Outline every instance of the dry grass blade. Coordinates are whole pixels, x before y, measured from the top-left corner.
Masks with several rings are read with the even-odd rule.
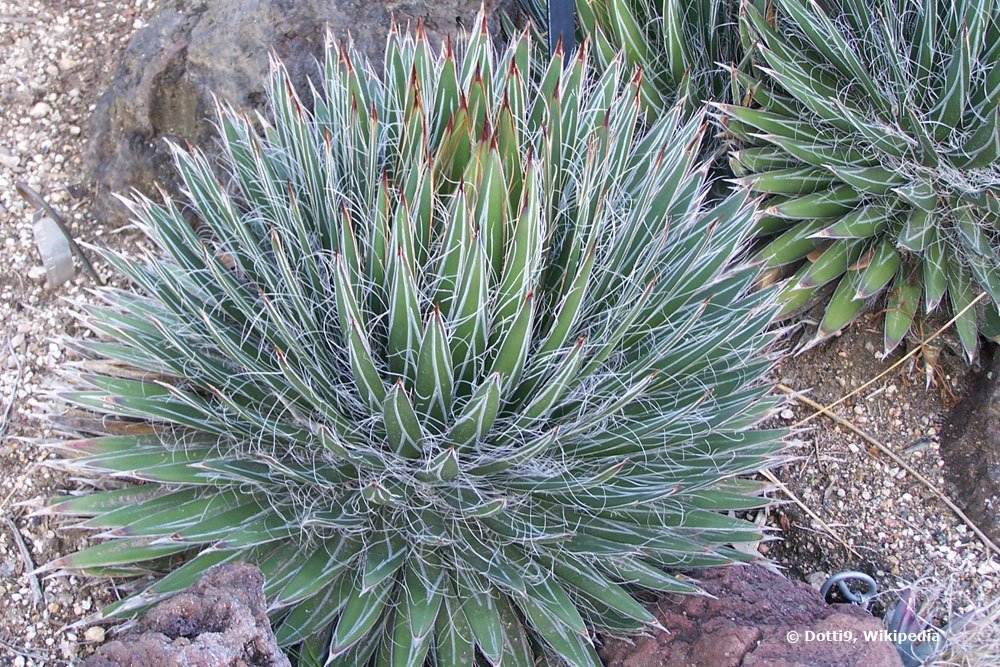
[[[10,357],[16,360],[17,372],[11,391],[11,395],[0,417],[0,438],[5,437],[10,421],[10,417],[17,398],[17,393],[20,387],[23,376],[23,362],[8,337],[7,343],[8,353]]]
[[[37,577],[34,572],[35,568],[28,549],[14,521],[9,516],[4,516],[4,522],[8,529],[17,547],[23,561],[25,575],[28,579],[34,601],[36,606],[40,605],[43,600],[41,588]]]

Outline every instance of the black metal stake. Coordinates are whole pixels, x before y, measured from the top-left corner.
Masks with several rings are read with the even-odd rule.
[[[563,51],[567,58],[576,50],[575,5],[575,0],[549,0],[548,4],[549,42],[550,55],[555,53],[556,48],[561,38]]]

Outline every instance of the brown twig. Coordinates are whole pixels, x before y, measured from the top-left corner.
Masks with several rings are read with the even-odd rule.
[[[974,532],[983,544],[996,554],[1000,555],[1000,549],[986,534],[981,531],[959,507],[929,480],[888,447],[849,420],[838,415],[830,410],[830,406],[825,406],[780,383],[776,386],[783,392],[792,396],[792,398],[815,410],[817,414],[822,414],[839,424],[849,429],[890,458],[932,492],[962,521]]]
[[[29,551],[15,523],[10,517],[5,515],[4,521],[17,546],[24,563],[24,576],[28,577],[32,593],[36,606],[40,605],[43,600],[42,592]]]

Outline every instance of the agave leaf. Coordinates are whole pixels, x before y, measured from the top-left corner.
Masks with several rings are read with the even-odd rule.
[[[364,587],[359,580],[354,584],[353,591],[347,601],[334,629],[329,648],[329,658],[337,658],[368,635],[382,617],[382,613],[395,587],[392,577],[382,579],[372,587]]]
[[[957,126],[960,120],[968,99],[972,64],[972,54],[969,27],[965,25],[952,53],[944,81],[937,98],[935,120],[938,125],[934,135],[939,138],[945,136],[949,129]]]
[[[61,568],[95,568],[149,561],[178,553],[187,549],[189,545],[154,543],[145,538],[135,538],[131,539],[120,539],[91,546],[55,560],[45,566],[46,570]]]
[[[491,427],[499,409],[500,401],[501,375],[497,374],[491,374],[470,399],[454,422],[449,435],[449,440],[460,449],[467,447],[483,436]]]
[[[439,310],[435,309],[428,321],[418,355],[415,388],[416,409],[429,418],[431,423],[442,424],[449,418],[452,402],[454,375],[451,352],[442,316]]]
[[[967,358],[971,364],[978,352],[978,343],[977,315],[974,308],[970,307],[976,297],[969,274],[959,266],[957,262],[951,260],[948,264],[948,291],[953,309],[956,315],[955,327]]]
[[[435,631],[435,657],[439,665],[450,667],[472,667],[475,663],[475,650],[474,635],[467,619],[453,596],[452,589],[449,585],[444,596],[442,607],[445,613],[438,614]]]
[[[530,333],[534,315],[533,293],[529,293],[522,302],[517,313],[509,327],[501,339],[495,341],[496,352],[493,361],[490,374],[498,374],[505,388],[515,385],[519,379],[525,363],[531,341]]]
[[[570,665],[574,667],[599,667],[601,662],[588,637],[582,637],[552,617],[549,612],[530,597],[526,597],[522,599],[516,599],[516,603],[530,621],[534,629],[551,648],[555,651]]]
[[[870,298],[881,291],[897,273],[901,263],[900,257],[890,242],[885,241],[876,249],[873,257],[861,276],[856,298],[861,299]]]
[[[502,658],[505,639],[502,621],[498,612],[491,589],[477,576],[469,572],[459,571],[454,583],[454,588],[461,601],[460,608],[468,623],[478,649],[492,665],[499,664]]]
[[[275,638],[279,645],[284,646],[292,645],[310,637],[318,635],[317,631],[330,623],[349,601],[352,591],[352,581],[350,575],[339,579],[319,593],[296,605],[281,621],[275,630]],[[324,663],[328,654],[330,643],[330,636],[325,636],[322,645]]]
[[[946,251],[944,241],[938,237],[935,231],[927,243],[923,263],[923,277],[926,309],[928,313],[937,308],[947,289],[948,284]]]
[[[920,287],[916,274],[904,272],[897,273],[893,287],[890,291],[887,304],[884,339],[884,351],[886,356],[897,347],[911,327],[919,306],[920,296]]]
[[[341,577],[353,563],[361,548],[359,540],[335,538],[320,545],[309,559],[305,561],[276,597],[276,604],[290,604],[314,595],[326,587],[333,581]]]
[[[851,270],[840,280],[821,321],[817,336],[824,337],[832,335],[844,327],[853,319],[859,315],[864,305],[864,300],[857,297],[863,274],[861,271]]]

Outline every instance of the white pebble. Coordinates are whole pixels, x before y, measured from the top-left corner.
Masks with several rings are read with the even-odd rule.
[[[30,111],[30,116],[33,118],[39,119],[48,115],[51,111],[50,105],[44,102],[39,102],[34,105]]]

